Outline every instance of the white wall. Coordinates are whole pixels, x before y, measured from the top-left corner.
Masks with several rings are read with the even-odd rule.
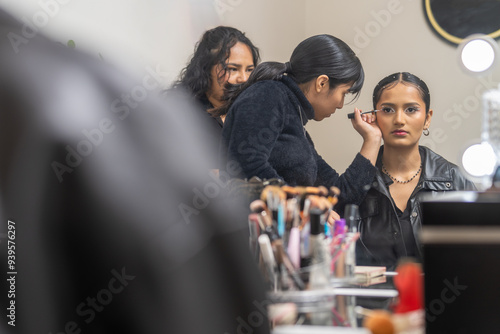
[[[40,31],[57,41],[64,43],[73,38],[78,48],[97,56],[100,52],[106,61],[128,70],[140,73],[148,65],[162,72],[166,86],[175,78],[192,53],[194,45],[204,31],[219,24],[230,25],[241,29],[261,49],[263,60],[287,61],[296,44],[313,34],[328,33],[341,38],[358,52],[366,73],[366,81],[360,97],[353,105],[347,105],[332,117],[319,123],[312,121],[307,127],[314,139],[318,150],[330,164],[340,171],[346,169],[362,142],[345,115],[356,106],[366,111],[372,107],[371,96],[374,85],[383,77],[396,71],[410,71],[426,81],[431,91],[431,104],[434,114],[429,137],[423,137],[422,142],[457,164],[459,154],[468,142],[480,136],[481,109],[479,96],[485,89],[495,87],[500,79],[500,67],[487,79],[474,78],[460,72],[455,48],[438,38],[428,26],[423,13],[422,0],[21,0],[0,0],[0,6],[20,19],[24,18],[33,23],[34,17],[42,20],[39,24]],[[47,21],[43,23],[43,7],[48,8]]]
[[[194,45],[204,31],[221,23],[221,18],[213,1],[201,0],[37,0],[0,0],[0,6],[19,19],[25,19],[39,27],[39,31],[55,40],[66,44],[68,40],[74,40],[78,49],[86,51],[96,56],[100,54],[109,63],[138,74],[147,66],[160,69],[166,85],[176,77],[193,51]],[[50,12],[46,23],[41,19],[43,12]],[[37,18],[41,22],[36,24]],[[18,48],[22,51],[22,45]]]
[[[229,3],[233,2],[238,4],[233,10],[225,13],[222,18],[224,24],[236,27],[244,32],[251,38],[252,42],[258,46],[261,52],[262,61],[287,61],[296,45],[302,41],[306,36],[305,30],[307,23],[304,19],[304,15],[306,7],[306,0],[219,0]]]

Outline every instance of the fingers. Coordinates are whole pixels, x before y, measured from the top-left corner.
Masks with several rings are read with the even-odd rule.
[[[361,124],[360,120],[361,121],[362,121],[369,124],[376,122],[376,113],[372,113],[368,112],[363,114],[361,109],[355,108],[354,109],[354,117],[352,120],[352,121],[355,125],[355,123]]]
[[[355,122],[360,120],[361,119],[361,115],[359,114],[363,111],[357,108],[354,108],[354,119],[353,117],[352,122]]]
[[[376,122],[376,114],[374,113],[369,113],[361,115],[363,120],[364,121],[370,124]]]
[[[341,219],[338,213],[332,210],[331,210],[329,215],[327,221],[330,226],[334,226],[336,221],[340,220]]]
[[[370,124],[376,121],[376,113],[365,113],[360,115],[362,120],[365,122]]]

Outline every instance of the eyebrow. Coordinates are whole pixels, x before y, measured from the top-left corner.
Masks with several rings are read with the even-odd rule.
[[[242,65],[240,64],[232,63],[228,63],[227,66],[242,67]],[[253,65],[246,66],[249,67],[255,67],[255,65],[251,64]]]
[[[415,105],[419,106],[421,105],[417,102],[408,102],[410,103],[405,103],[404,106],[415,106]],[[396,104],[388,102],[384,102],[380,104],[382,105],[391,106],[391,107],[396,105]]]

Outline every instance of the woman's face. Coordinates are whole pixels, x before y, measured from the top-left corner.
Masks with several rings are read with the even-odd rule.
[[[226,82],[233,84],[237,84],[246,82],[250,74],[253,70],[255,66],[250,48],[245,43],[237,42],[230,50],[229,58],[226,61],[227,69],[225,75],[221,78],[217,77],[222,69],[222,65],[216,65],[211,68],[211,87],[207,93],[207,96],[212,104],[216,107],[220,105],[223,94],[223,87]]]
[[[426,106],[417,88],[410,84],[405,84],[400,82],[394,86],[383,91],[376,106],[377,111],[377,122],[381,131],[385,146],[400,147],[411,147],[417,145],[422,134],[423,129],[429,127],[432,115],[432,109],[426,116]]]
[[[345,96],[349,93],[350,88],[352,87],[352,83],[345,84],[341,84],[330,90],[329,81],[323,83],[325,87],[318,92],[314,97],[310,94],[306,94],[314,110],[314,120],[319,121],[334,114],[337,109],[343,108]]]

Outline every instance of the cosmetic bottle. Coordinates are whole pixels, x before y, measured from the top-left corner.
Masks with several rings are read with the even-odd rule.
[[[310,226],[309,245],[311,253],[311,270],[309,280],[311,289],[319,289],[326,288],[329,284],[330,270],[329,272],[330,262],[330,256],[328,251],[324,234],[324,228],[322,227],[321,220],[322,211],[318,209],[314,208],[310,210]]]
[[[345,208],[344,218],[346,223],[348,233],[349,232],[357,232],[357,227],[359,220],[359,208],[357,205],[353,204],[347,204]]]
[[[311,261],[309,281],[309,286],[311,290],[326,289],[330,287],[330,256],[327,249],[326,240],[323,232],[324,229],[321,223],[322,210],[314,208],[309,211],[310,215],[310,235],[309,240],[312,258]],[[323,300],[316,305],[315,309],[316,310],[310,313],[311,325],[324,326],[332,325],[333,318],[332,309],[335,305],[334,299],[331,300]]]
[[[345,218],[347,229],[346,240],[349,241],[349,245],[345,251],[345,276],[348,278],[353,278],[355,274],[356,258],[355,250],[356,248],[356,243],[353,239],[358,229],[357,227],[360,219],[359,210],[358,206],[354,204],[346,205],[345,214]]]
[[[346,238],[346,226],[345,219],[342,218],[335,222],[333,238],[332,242],[330,246],[330,251],[332,255],[331,267],[333,278],[333,282],[336,284],[344,282],[345,278],[345,249],[344,249]]]

